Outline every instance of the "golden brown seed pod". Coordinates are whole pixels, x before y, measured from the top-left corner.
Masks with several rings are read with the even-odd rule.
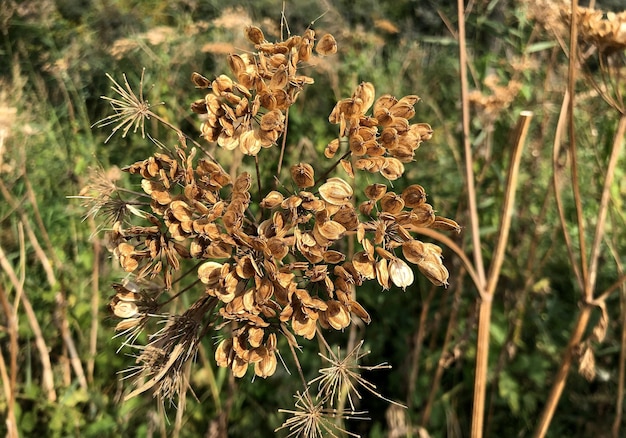
[[[284,116],[280,110],[275,109],[275,110],[270,111],[262,116],[260,122],[260,128],[265,131],[271,131],[273,130],[282,131],[284,124]]]
[[[277,361],[275,353],[272,351],[267,351],[267,353],[263,354],[260,361],[255,363],[254,369],[255,375],[259,377],[264,378],[271,376],[275,373],[277,365]]]
[[[387,185],[375,183],[370,185],[366,187],[364,191],[369,200],[377,201],[382,198],[382,196],[386,193],[387,189]]]
[[[384,212],[392,214],[396,214],[400,212],[404,207],[404,202],[402,198],[393,192],[388,192],[381,198],[380,203],[381,207]]]
[[[271,209],[276,207],[281,204],[284,200],[284,196],[280,192],[276,191],[272,191],[267,194],[265,198],[261,202],[261,208],[267,208]]]
[[[207,88],[211,85],[211,81],[202,75],[196,72],[193,72],[191,78],[192,82],[199,88]]]
[[[329,325],[336,330],[342,330],[350,324],[351,320],[349,312],[343,304],[336,300],[327,300],[328,309],[324,313],[325,318]]]
[[[342,253],[338,251],[332,250],[327,250],[329,251],[325,251],[322,255],[326,263],[335,264],[340,263],[344,261],[346,257],[345,254]]]
[[[288,83],[288,76],[285,65],[280,65],[277,69],[272,76],[268,86],[270,90],[276,90],[283,89]]]
[[[244,29],[244,33],[247,39],[254,44],[257,45],[264,43],[266,41],[263,33],[261,29],[255,26],[250,25]]]
[[[390,286],[389,279],[388,262],[386,258],[381,258],[376,264],[376,269],[375,267],[377,281],[383,288],[383,290],[387,290]]]
[[[320,186],[319,191],[320,195],[328,204],[340,206],[351,202],[353,195],[353,189],[348,183],[341,179],[335,177],[327,180],[327,182]]]
[[[433,134],[433,131],[430,125],[426,123],[419,123],[410,126],[411,132],[418,137],[422,141],[427,141],[431,139]]]
[[[352,300],[351,299],[348,305],[350,309],[350,311],[360,318],[361,319],[367,324],[371,323],[371,318],[367,311],[357,302]]]
[[[410,240],[402,243],[402,250],[404,258],[408,261],[414,264],[418,264],[422,262],[425,258],[426,250],[423,242],[416,240]]]
[[[326,239],[330,240],[330,241],[339,239],[345,232],[346,230],[344,226],[337,222],[332,220],[329,220],[320,225],[316,223],[316,227],[321,235]]]
[[[361,100],[362,104],[360,109],[363,114],[367,112],[374,102],[375,100],[375,88],[373,84],[369,82],[363,82],[358,85],[354,93],[353,94],[353,98],[357,98]]]
[[[404,189],[401,195],[405,203],[405,206],[409,208],[414,208],[426,202],[426,193],[425,189],[421,186],[417,184],[414,184],[409,186]]]
[[[447,286],[448,284],[449,273],[442,262],[440,254],[437,254],[437,250],[432,252],[427,252],[426,258],[417,265],[421,273],[433,284],[439,286]]]
[[[326,146],[324,153],[324,154],[328,159],[333,158],[337,151],[339,147],[340,144],[338,139],[337,138],[333,140]]]
[[[430,228],[443,230],[448,231],[452,231],[458,234],[461,232],[461,228],[459,224],[455,221],[451,219],[439,216],[435,216],[434,222],[430,226]]]
[[[411,225],[417,227],[430,227],[435,219],[435,214],[431,204],[423,203],[413,208],[411,216]]]
[[[389,118],[389,109],[399,101],[393,96],[389,94],[384,95],[379,97],[374,103],[373,112],[373,116],[378,119],[383,118]]]
[[[318,54],[324,56],[335,54],[337,51],[337,43],[334,37],[330,34],[325,34],[318,42],[315,49]]]
[[[375,265],[374,261],[370,258],[366,252],[360,251],[353,256],[352,263],[354,270],[364,278],[371,279],[375,279]]]
[[[314,172],[313,168],[310,164],[306,163],[298,163],[300,164],[293,165],[290,170],[291,176],[293,180],[299,188],[306,188],[311,187],[315,185]]]
[[[261,140],[256,136],[254,131],[247,131],[242,133],[239,139],[239,147],[242,152],[247,155],[252,156],[256,156],[260,151],[262,147]]]
[[[387,179],[391,181],[396,180],[401,177],[404,172],[405,168],[401,161],[396,158],[390,157],[385,157],[385,162],[381,168],[380,173]]]
[[[375,201],[371,200],[363,202],[358,206],[359,210],[363,215],[367,216],[371,216],[371,214],[373,210],[375,205]]]

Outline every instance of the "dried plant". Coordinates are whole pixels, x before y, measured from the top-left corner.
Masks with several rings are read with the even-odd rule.
[[[421,143],[430,139],[433,132],[427,123],[411,123],[419,97],[411,95],[398,99],[388,94],[376,98],[374,85],[363,81],[350,97],[338,101],[328,120],[338,126],[338,137],[327,145],[323,154],[330,162],[296,162],[289,164],[288,175],[281,173],[288,127],[288,112],[304,88],[315,81],[300,71],[312,57],[334,55],[338,46],[330,33],[317,38],[313,28],[278,42],[268,42],[260,28],[248,25],[244,32],[256,51],[227,55],[232,76],[220,75],[212,80],[196,72],[191,76],[195,86],[208,92],[190,105],[200,119],[202,139],[250,158],[256,177],[244,170],[232,177],[204,147],[152,112],[140,85],[138,97],[124,77],[124,87],[113,80],[118,98],[108,98],[116,113],[95,124],[127,134],[131,128],[144,134],[144,121],[151,117],[177,132],[180,142],[172,148],[161,147],[157,153],[122,169],[141,180],[142,194],[103,184],[101,171],[83,194],[93,213],[103,213],[112,222],[108,236],[109,246],[123,270],[131,276],[132,283],[115,285],[116,293],[109,305],[115,316],[122,318],[115,329],[127,335],[132,346],[140,330],[148,329],[150,320],[166,318],[166,326],[151,336],[148,346],[137,346],[136,387],[129,398],[151,388],[158,400],[171,399],[187,390],[186,364],[193,359],[203,337],[222,338],[215,350],[215,362],[241,379],[250,369],[258,377],[267,378],[276,372],[280,338],[285,338],[291,350],[298,347],[298,336],[309,340],[326,330],[344,330],[356,317],[369,324],[371,319],[355,291],[367,281],[375,281],[383,291],[394,285],[406,290],[414,281],[413,264],[433,285],[447,286],[448,275],[439,246],[416,239],[417,232],[427,228],[460,232],[457,222],[436,215],[423,187],[413,184],[396,193],[390,181],[400,179]],[[326,425],[325,415],[341,418],[357,415],[351,398],[349,414],[325,406],[335,401],[337,392],[349,387],[357,397],[356,384],[379,396],[374,386],[359,376],[360,369],[377,369],[387,366],[363,367],[357,363],[363,356],[360,343],[343,359],[325,343],[327,351],[320,353],[332,366],[320,370],[318,402],[313,400],[308,384],[298,397],[293,417],[283,425],[293,435],[334,436],[335,430]],[[273,187],[262,187],[262,174],[264,149],[282,147]],[[194,303],[180,315],[166,314],[167,306],[184,293],[195,294]],[[361,197],[353,180],[360,170],[385,183],[369,183]],[[349,240],[356,239],[359,249],[351,255],[347,250]],[[159,278],[163,286],[159,289],[142,286]],[[342,167],[351,178],[330,175]],[[182,285],[174,294],[175,283]]]

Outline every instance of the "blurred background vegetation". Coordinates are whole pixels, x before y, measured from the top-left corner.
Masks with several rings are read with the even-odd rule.
[[[144,158],[155,146],[137,134],[103,143],[110,132],[90,128],[111,111],[101,95],[111,95],[107,73],[136,85],[145,67],[145,92],[151,103],[165,102],[154,111],[195,136],[199,125],[188,104],[202,96],[189,80],[194,70],[210,78],[227,71],[225,55],[237,49],[250,49],[241,29],[250,24],[259,25],[270,38],[280,38],[281,1],[156,0],[3,0],[0,9],[0,297],[1,419],[12,401],[20,436],[167,436],[176,413],[172,407],[162,413],[149,394],[122,402],[126,385],[118,372],[135,364],[128,350],[116,353],[121,341],[112,337],[116,322],[106,309],[112,282],[124,276],[111,259],[97,225],[72,196],[78,194],[93,168],[115,169]],[[531,436],[581,305],[555,207],[551,161],[552,143],[566,82],[567,58],[560,42],[533,13],[531,3],[518,0],[473,1],[466,15],[472,109],[471,127],[483,251],[487,264],[495,244],[513,128],[521,109],[535,114],[523,157],[516,209],[492,317],[486,436]],[[299,33],[315,19],[315,28],[333,33],[339,44],[339,54],[310,68],[316,84],[301,95],[290,117],[290,142],[298,154],[320,153],[336,133],[326,120],[336,100],[348,96],[360,81],[374,82],[378,94],[419,94],[416,120],[430,123],[436,135],[417,152],[417,162],[407,168],[407,182],[424,185],[437,212],[467,225],[467,195],[463,175],[456,7],[449,1],[382,0],[347,1],[286,1],[285,16],[292,32]],[[388,361],[394,368],[365,374],[384,396],[409,406],[399,411],[366,392],[357,408],[368,411],[371,422],[348,422],[349,431],[370,437],[418,435],[419,425],[433,437],[469,436],[476,345],[477,295],[458,259],[448,251],[444,260],[451,273],[450,288],[435,289],[422,277],[405,293],[398,289],[382,292],[374,288],[358,293],[373,322],[358,329],[368,351],[365,366]],[[229,437],[268,436],[286,419],[277,408],[291,408],[298,383],[282,369],[266,381],[235,380],[214,365],[211,340],[207,340],[190,377],[196,397],[189,396],[180,437],[212,436],[218,421],[226,422]],[[594,346],[596,378],[589,380],[572,369],[548,436],[609,436],[615,420],[622,431],[620,377],[626,296],[623,284],[607,296],[608,324],[605,341]],[[576,121],[585,223],[595,227],[602,179],[620,115],[600,98],[589,82],[581,79],[577,86]],[[626,250],[624,157],[616,170],[596,290],[608,290],[624,273]],[[315,350],[305,344],[301,360],[312,377],[320,364]],[[174,135],[156,124],[149,131],[164,143],[177,141]],[[564,195],[566,220],[576,215],[572,196]],[[617,11],[623,8],[622,0],[605,1],[595,6]],[[464,231],[456,241],[470,254],[472,242]],[[339,333],[330,338],[339,345],[346,344]],[[593,312],[589,332],[601,316]],[[591,65],[589,75],[600,74],[600,67]],[[9,433],[2,421],[0,435]]]

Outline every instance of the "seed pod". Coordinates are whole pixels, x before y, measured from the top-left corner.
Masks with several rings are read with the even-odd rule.
[[[405,203],[405,206],[409,208],[414,208],[420,205],[425,203],[426,199],[426,194],[425,189],[421,186],[417,184],[414,184],[409,186],[404,189],[401,195]]]
[[[261,207],[271,209],[276,207],[281,204],[284,200],[283,196],[280,192],[276,191],[272,191],[265,196],[265,198],[261,202]]]
[[[192,82],[199,88],[207,88],[211,85],[211,81],[202,75],[196,72],[193,72],[191,78]]]
[[[375,183],[370,185],[366,187],[364,191],[369,200],[377,201],[382,198],[382,196],[386,193],[387,189],[387,185]]]
[[[266,41],[263,33],[261,29],[255,26],[247,26],[244,30],[244,34],[249,41],[256,45],[260,45]]]
[[[326,147],[324,153],[324,154],[328,159],[333,158],[337,151],[339,147],[340,143],[338,138],[336,138],[330,142]]]
[[[350,315],[348,311],[345,306],[336,300],[328,300],[327,303],[328,307],[325,313],[326,320],[329,324],[332,327],[336,330],[342,330],[350,324],[351,320]]]
[[[368,82],[363,82],[358,85],[354,93],[353,94],[353,98],[359,98],[363,102],[361,108],[361,113],[363,114],[367,112],[374,102],[375,98],[375,88],[373,84]]]
[[[424,244],[420,241],[416,240],[410,240],[402,243],[402,250],[404,258],[408,261],[414,264],[419,264],[424,260],[426,252]]]
[[[337,43],[334,37],[330,34],[325,34],[318,42],[315,49],[318,54],[324,56],[335,54],[337,51]]]
[[[430,226],[430,228],[456,232],[458,235],[461,231],[461,228],[457,222],[451,219],[439,216],[435,216],[434,222]]]
[[[404,172],[405,168],[401,161],[396,158],[390,157],[386,157],[384,164],[381,168],[380,173],[387,179],[391,181],[396,180],[401,177]]]
[[[299,188],[306,188],[311,187],[315,185],[314,172],[313,168],[310,164],[306,163],[301,163],[292,166],[290,170],[291,176],[293,180]]]
[[[338,206],[350,203],[353,195],[353,189],[348,183],[341,179],[335,177],[327,180],[327,182],[320,186],[319,191],[320,196],[329,204]]]
[[[404,202],[402,198],[393,192],[388,192],[381,198],[380,203],[381,207],[384,212],[392,214],[396,214],[400,212],[404,207]]]
[[[408,264],[402,260],[398,258],[396,258],[389,263],[388,267],[389,273],[389,277],[394,284],[399,287],[406,291],[406,287],[410,285],[414,282],[414,275],[412,270]]]

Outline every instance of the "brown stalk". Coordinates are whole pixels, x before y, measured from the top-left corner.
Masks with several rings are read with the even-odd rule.
[[[530,111],[522,111],[520,115],[515,131],[514,141],[509,168],[500,225],[492,263],[490,267],[485,289],[480,291],[476,361],[471,437],[478,438],[483,436],[484,414],[486,395],[488,363],[490,321],[493,299],[495,293],[506,251],[515,200],[515,196],[523,147],[528,131],[532,115]]]
[[[19,436],[15,414],[15,403],[17,383],[17,365],[18,343],[18,330],[17,315],[14,308],[10,304],[4,288],[0,285],[0,303],[5,313],[7,321],[7,331],[9,335],[9,345],[10,363],[9,368],[10,372],[10,376],[8,375],[4,356],[0,354],[0,373],[4,388],[6,403],[6,418],[5,422],[7,433],[7,438],[16,438]]]
[[[93,383],[93,379],[95,366],[95,359],[97,351],[97,338],[99,327],[99,314],[100,292],[99,288],[101,243],[97,236],[97,228],[93,216],[89,216],[89,225],[93,241],[92,245],[94,258],[91,279],[91,324],[89,342],[89,356],[87,360],[87,379],[88,383]]]
[[[42,364],[42,386],[49,402],[55,402],[57,397],[54,387],[54,380],[50,358],[47,345],[33,308],[25,293],[22,282],[20,282],[14,270],[0,245],[0,266],[9,278],[24,308],[28,320],[35,337],[35,344],[38,350]]]
[[[463,0],[457,0],[459,25],[458,36],[459,46],[460,80],[461,90],[463,143],[465,167],[465,181],[467,189],[467,193],[471,234],[473,250],[474,262],[480,286],[479,291],[483,290],[486,284],[484,264],[482,256],[477,207],[477,199],[474,181],[473,162],[470,140],[470,117],[469,113],[470,105],[468,96],[469,92],[467,78],[467,54],[465,28],[465,13]]]
[[[583,301],[580,313],[563,356],[547,401],[535,431],[534,437],[543,438],[546,434],[566,383],[567,378],[574,356],[574,351],[581,341],[587,327],[593,306],[593,292],[595,288],[595,280],[597,273],[598,260],[600,255],[600,246],[605,225],[607,212],[610,196],[610,189],[613,179],[614,171],[618,161],[619,155],[626,130],[626,116],[622,116],[618,125],[605,177],[598,216],[598,221],[595,232],[588,272],[583,264],[583,283],[581,289],[583,293]],[[563,220],[562,204],[557,202],[559,212]],[[567,240],[566,223],[562,221],[562,227]],[[578,228],[579,235],[583,233],[583,229]],[[557,177],[555,171],[555,182]],[[559,194],[556,199],[560,199]],[[605,297],[605,293],[600,296]]]

